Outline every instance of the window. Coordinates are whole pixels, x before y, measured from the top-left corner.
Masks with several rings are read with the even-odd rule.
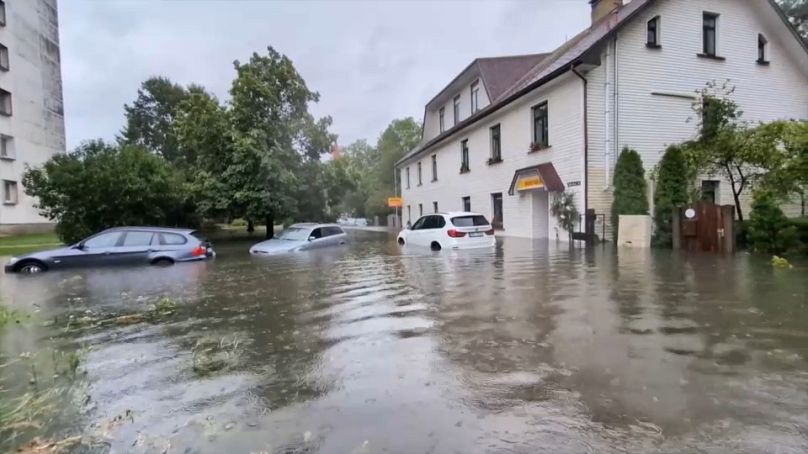
[[[408,166],[405,170],[406,178],[406,189],[410,189],[410,169]]]
[[[4,159],[11,160],[15,159],[15,154],[14,150],[13,139],[11,136],[5,135],[0,134],[0,159]]]
[[[470,112],[473,114],[479,110],[479,85],[478,81],[471,84],[470,102],[471,108]]]
[[[10,67],[9,62],[9,52],[8,48],[4,45],[0,44],[0,70],[4,71],[8,71]]]
[[[454,117],[453,119],[454,123],[452,124],[456,125],[460,120],[460,97],[458,94],[453,100],[453,113]]]
[[[324,233],[325,231],[325,236],[333,236],[343,234],[345,233],[340,227],[334,226],[323,227]]]
[[[439,110],[439,128],[441,134],[445,131],[445,109],[446,108],[442,107]]]
[[[5,26],[6,24],[6,9],[5,2],[1,0],[0,1],[0,26]]]
[[[421,186],[422,184],[422,163],[419,161],[417,164],[417,176],[418,186]]]
[[[438,203],[437,201],[433,201],[433,211],[434,213],[438,213]]]
[[[412,227],[412,230],[420,230],[425,228],[425,224],[427,220],[427,217],[420,217]]]
[[[656,16],[647,22],[647,41],[646,45],[650,48],[660,48],[660,38],[659,34],[660,28],[660,16]]]
[[[532,149],[540,149],[549,147],[548,120],[548,106],[547,102],[544,102],[532,108],[533,122],[533,144]]]
[[[456,227],[464,227],[485,226],[489,225],[489,224],[485,217],[481,215],[474,215],[472,216],[460,216],[451,218],[452,224]]]
[[[469,195],[464,197],[462,197],[463,211],[468,212],[472,211],[471,210],[471,204]]]
[[[443,216],[429,215],[431,216],[426,216],[422,218],[424,222],[420,225],[420,229],[436,229],[443,228],[446,224]]]
[[[502,160],[501,153],[501,140],[500,125],[498,124],[490,128],[491,148],[491,162],[499,162]]]
[[[137,231],[129,231],[124,233],[124,237],[123,241],[122,246],[126,247],[147,246],[151,245],[154,234],[153,232]]]
[[[711,13],[703,13],[703,48],[702,53],[706,56],[716,56],[716,32],[718,15]]]
[[[0,114],[8,116],[12,115],[12,104],[11,93],[6,90],[0,89]]]
[[[3,203],[7,205],[13,205],[17,204],[18,200],[18,194],[17,183],[16,181],[4,180],[3,183]]]
[[[185,237],[181,235],[177,234],[169,233],[160,233],[160,245],[181,245],[186,243],[187,241]]]
[[[763,34],[758,34],[758,56],[757,63],[762,64],[768,64],[767,57],[767,49],[768,41]]]
[[[499,229],[503,229],[503,218],[502,193],[495,193],[491,195],[492,199],[493,215],[491,224],[494,228]]]
[[[323,237],[323,229],[321,228],[316,228],[311,231],[309,238],[313,237],[314,239],[318,239]]]
[[[419,216],[423,216],[423,206],[420,202],[418,205],[419,211]]]
[[[121,232],[115,232],[101,233],[87,240],[83,243],[83,247],[87,249],[108,248],[116,246],[121,235]]]
[[[432,180],[433,182],[438,180],[437,167],[437,157],[436,155],[432,155],[432,160],[431,158],[432,166]]]
[[[703,180],[701,183],[701,199],[712,203],[716,203],[719,198],[719,181],[713,180]]]
[[[468,139],[461,141],[461,167],[460,172],[463,173],[468,172],[470,169],[469,164],[469,160]]]

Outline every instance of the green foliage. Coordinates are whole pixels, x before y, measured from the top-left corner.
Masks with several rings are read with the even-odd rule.
[[[645,173],[641,158],[635,150],[624,148],[619,157],[614,169],[614,192],[612,208],[612,223],[615,241],[617,237],[619,215],[637,215],[648,214],[648,203],[646,191]]]
[[[778,0],[777,2],[784,12],[803,40],[808,41],[808,0]]]
[[[175,163],[182,160],[178,148],[177,139],[173,126],[178,107],[188,95],[188,90],[164,77],[152,77],[143,82],[136,99],[131,105],[125,105],[124,109],[127,123],[121,135],[121,141],[126,144],[139,145],[166,158],[170,162]]]
[[[782,196],[788,193],[802,193],[806,178],[806,145],[808,138],[806,122],[797,121],[778,121],[765,124],[752,124],[741,121],[742,113],[733,99],[734,89],[728,81],[720,85],[712,81],[698,92],[699,98],[693,107],[699,119],[701,133],[697,141],[689,143],[683,149],[688,165],[698,174],[719,175],[730,183],[739,220],[744,221],[740,200],[743,192],[758,186]]]
[[[37,207],[41,214],[56,223],[56,233],[63,242],[72,243],[106,228],[125,225],[193,225],[196,221],[182,209],[187,199],[186,190],[174,169],[167,161],[141,147],[128,145],[116,146],[99,141],[85,142],[71,153],[55,155],[39,168],[27,169],[23,176],[23,184],[26,194],[38,198]]]
[[[572,236],[576,222],[579,220],[580,214],[576,206],[574,199],[574,194],[570,192],[564,191],[555,195],[552,203],[551,204],[551,212],[553,216],[557,218],[559,225]]]
[[[373,169],[373,182],[368,196],[366,210],[368,216],[386,216],[390,211],[386,203],[387,198],[395,194],[395,182],[394,175],[395,163],[407,153],[416,147],[421,138],[421,125],[411,117],[393,120],[379,137],[376,148],[378,155],[378,160]],[[425,179],[431,170],[425,167],[424,171]]]
[[[247,221],[241,218],[235,218],[230,224],[231,226],[236,227],[246,227],[247,225]]]
[[[748,224],[747,241],[753,251],[777,254],[786,252],[796,245],[797,229],[790,222],[779,207],[779,200],[771,193],[767,191],[759,191],[755,193],[752,205],[752,210]]]
[[[670,146],[666,151],[661,160],[655,175],[656,183],[654,195],[654,211],[653,215],[655,227],[652,244],[658,247],[672,247],[672,213],[674,208],[685,205],[689,200],[688,188],[690,184],[689,176],[690,172],[687,166],[681,147],[677,146]]]

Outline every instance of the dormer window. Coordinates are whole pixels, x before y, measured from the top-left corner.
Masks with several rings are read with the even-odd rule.
[[[660,16],[656,16],[647,22],[647,41],[646,46],[649,48],[660,48]]]
[[[453,124],[456,125],[459,123],[460,119],[460,97],[458,94],[453,100]]]
[[[446,108],[442,107],[439,110],[439,130],[442,134],[445,130],[445,109]]]
[[[478,99],[479,91],[479,85],[478,81],[471,84],[470,93],[470,97],[471,113],[472,115],[479,110],[479,97]]]
[[[758,34],[758,54],[757,63],[763,65],[769,64],[768,59],[767,61],[768,41],[763,34]]]

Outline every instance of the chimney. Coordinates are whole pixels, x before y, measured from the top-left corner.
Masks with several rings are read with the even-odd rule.
[[[624,0],[589,0],[591,8],[591,22],[593,24],[613,13],[622,6]]]

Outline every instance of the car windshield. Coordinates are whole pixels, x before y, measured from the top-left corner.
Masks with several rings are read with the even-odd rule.
[[[302,241],[308,239],[310,229],[307,229],[295,227],[290,227],[285,230],[278,235],[277,238],[282,240],[297,241]]]
[[[457,227],[462,227],[485,226],[489,224],[485,217],[481,215],[470,215],[466,216],[453,217],[451,220],[453,225]]]

